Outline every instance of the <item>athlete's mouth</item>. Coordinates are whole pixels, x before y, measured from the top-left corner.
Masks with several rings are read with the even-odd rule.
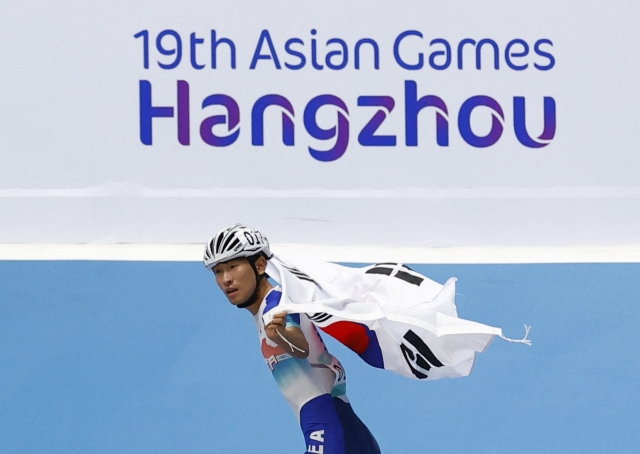
[[[234,288],[230,289],[229,288],[226,292],[227,296],[229,296],[237,292],[238,290]]]

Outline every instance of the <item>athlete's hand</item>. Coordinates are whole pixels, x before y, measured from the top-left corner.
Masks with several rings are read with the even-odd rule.
[[[301,329],[296,327],[286,327],[287,314],[285,312],[275,313],[271,322],[265,326],[265,332],[267,337],[281,347],[286,352],[297,358],[306,358],[309,353],[309,345]]]
[[[286,328],[286,319],[287,315],[285,312],[281,312],[274,315],[272,320],[269,324],[265,326],[265,330],[267,337],[271,340],[275,342],[279,342],[280,338],[277,332],[284,333]]]

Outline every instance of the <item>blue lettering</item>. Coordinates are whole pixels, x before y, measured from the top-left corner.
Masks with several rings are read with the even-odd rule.
[[[304,122],[307,132],[314,138],[320,140],[328,140],[336,138],[334,146],[330,149],[325,151],[319,150],[309,147],[310,154],[316,159],[320,161],[327,162],[336,160],[342,156],[348,147],[349,139],[349,121],[347,116],[349,112],[346,105],[340,98],[333,95],[321,95],[312,99],[307,105],[304,112]],[[317,111],[322,107],[328,105],[338,107],[336,126],[329,129],[323,129],[317,124],[316,117]]]
[[[238,105],[232,97],[223,94],[209,95],[202,103],[202,108],[213,105],[219,105],[226,108],[228,115],[215,115],[204,119],[200,126],[200,135],[204,142],[212,146],[219,147],[225,147],[231,145],[237,140],[240,130],[239,124],[240,120],[240,113]],[[220,124],[227,124],[229,135],[225,136],[218,136],[213,131],[213,127]]]
[[[471,44],[475,46],[476,42],[475,40],[471,39],[467,38],[469,39],[463,39],[458,45],[457,57],[458,59],[458,69],[462,70],[463,68],[463,49],[466,44]]]
[[[483,39],[478,42],[476,49],[476,67],[479,71],[481,68],[481,51],[482,47],[486,44],[490,44],[494,51],[494,67],[497,71],[499,68],[499,51],[498,46],[496,42],[490,39]]]
[[[211,30],[211,65],[212,69],[217,69],[217,49],[219,44],[226,44],[230,50],[230,54],[231,68],[234,69],[236,68],[236,49],[234,43],[230,39],[226,38],[217,39],[216,30]]]
[[[323,70],[323,66],[318,63],[317,60],[317,46],[316,39],[312,37],[311,42],[311,59],[312,65],[315,69],[319,70]],[[311,29],[311,34],[315,36],[317,32],[316,31],[315,29]]]
[[[369,106],[382,107],[385,109],[379,109],[361,131],[358,137],[359,143],[364,146],[396,146],[396,135],[382,135],[376,136],[375,133],[379,127],[393,109],[395,105],[394,99],[389,96],[360,96],[358,99],[358,106]]]
[[[293,44],[300,44],[304,45],[304,43],[301,39],[297,38],[293,38],[286,41],[285,46],[285,50],[288,54],[293,56],[299,58],[300,62],[295,65],[285,62],[285,66],[289,69],[294,70],[298,70],[304,67],[306,63],[306,58],[304,54],[291,48]]]
[[[521,71],[527,69],[529,63],[525,63],[524,65],[517,65],[512,62],[512,58],[517,58],[527,56],[529,52],[529,45],[524,40],[520,39],[514,39],[508,43],[505,49],[505,60],[508,66],[512,69],[517,71]],[[516,45],[520,45],[524,49],[520,52],[512,52],[511,48]]]
[[[262,31],[251,62],[250,67],[251,70],[255,69],[257,64],[258,60],[273,60],[276,69],[280,70],[281,68],[277,54],[268,30],[266,29]],[[262,54],[261,51],[263,46],[266,41],[269,50],[269,54]]]
[[[327,53],[325,60],[326,65],[331,69],[336,70],[340,70],[346,67],[348,60],[348,50],[347,45],[342,39],[334,38],[327,41],[327,45],[334,44],[339,44],[342,50],[337,50]],[[333,64],[331,61],[332,57],[342,56],[342,61],[338,64]]]
[[[149,47],[148,32],[147,30],[143,30],[133,36],[137,39],[137,38],[142,37],[143,39],[143,67],[146,69],[150,68],[149,67]]]
[[[547,39],[540,39],[535,43],[534,48],[535,53],[539,55],[548,59],[549,63],[545,66],[534,63],[534,65],[538,70],[545,71],[549,70],[554,67],[555,63],[555,59],[553,55],[540,49],[540,46],[544,44],[548,44],[553,47],[553,43]]]
[[[379,49],[377,43],[372,39],[365,38],[358,41],[355,46],[355,69],[360,69],[360,47],[364,44],[369,44],[372,46],[374,54],[374,67],[376,70],[379,69]]]
[[[422,53],[418,53],[418,62],[414,64],[407,63],[401,58],[399,50],[400,45],[403,39],[409,36],[417,36],[421,38],[424,36],[418,31],[410,30],[402,33],[397,37],[394,43],[394,57],[396,61],[402,68],[412,70],[418,70],[423,68],[424,62],[424,57]]]
[[[337,96],[326,94],[315,97],[308,102],[304,111],[303,123],[309,137],[332,144],[324,150],[307,147],[313,158],[324,162],[337,160],[345,153],[349,143],[350,118],[347,105]],[[505,116],[499,103],[489,96],[479,95],[468,98],[461,106],[457,115],[460,137],[472,147],[483,148],[496,144],[503,134],[505,123]],[[190,146],[190,91],[188,81],[177,80],[177,104],[170,106],[157,106],[152,103],[152,84],[147,80],[139,80],[139,104],[140,140],[145,145],[153,145],[152,125],[155,118],[176,118],[178,141],[181,145]],[[420,113],[430,107],[429,111],[435,113],[436,141],[438,146],[449,147],[449,115],[447,105],[440,97],[433,95],[418,97],[417,82],[407,79],[404,84],[405,92],[405,146],[418,147]],[[205,97],[201,109],[217,105],[216,114],[222,106],[227,113],[209,116],[200,122],[200,136],[204,142],[215,147],[226,147],[236,143],[240,132],[240,110],[236,101],[228,95],[216,94]],[[280,112],[282,123],[282,143],[286,146],[295,146],[295,115],[292,103],[282,95],[269,94],[256,99],[251,112],[251,145],[264,147],[265,111],[272,106],[278,106],[273,112]],[[544,97],[543,128],[537,138],[528,131],[524,97],[516,95],[513,99],[513,127],[517,140],[526,148],[542,148],[550,144],[556,134],[556,101],[551,97]],[[357,97],[357,107],[373,107],[377,108],[358,134],[358,143],[364,147],[393,147],[397,145],[397,136],[393,134],[376,134],[395,107],[395,100],[390,96],[376,96],[366,95]],[[471,120],[474,112],[477,107],[482,108],[482,114],[486,116],[487,108],[492,118],[490,131],[482,136],[473,131]],[[318,124],[317,114],[320,109],[332,107],[336,114],[334,126],[326,129]],[[507,58],[516,55],[524,57],[526,46],[521,40],[512,40],[512,46],[521,46],[522,51],[516,52],[509,48]]]
[[[179,34],[173,30],[165,30],[158,34],[156,41],[156,46],[159,52],[163,55],[169,56],[176,54],[173,62],[165,64],[158,62],[158,65],[163,69],[174,69],[180,64],[182,56],[182,42]],[[173,37],[175,44],[172,48],[165,48],[163,44],[163,38],[168,36]]]
[[[254,105],[252,111],[252,145],[260,146],[264,146],[264,112],[267,107],[274,105],[280,106],[283,110],[282,115],[283,130],[282,139],[285,145],[290,146],[294,146],[294,122],[293,124],[294,111],[293,107],[289,101],[281,95],[266,95],[258,99]]]
[[[197,63],[196,54],[196,48],[198,44],[204,43],[204,39],[200,38],[197,38],[195,33],[191,33],[190,38],[190,59],[192,67],[199,70],[205,68],[205,65],[201,65]]]
[[[429,95],[417,99],[417,85],[415,81],[405,81],[405,122],[406,146],[418,146],[418,115],[421,110],[426,107],[436,107],[436,132],[437,144],[440,146],[448,146],[449,142],[448,136],[449,132],[448,123],[448,112],[447,107],[443,100],[437,96]]]
[[[531,138],[527,131],[526,124],[525,101],[525,97],[514,97],[514,129],[517,138],[520,143],[530,148],[539,148],[547,146],[554,137],[556,129],[556,109],[555,100],[551,97],[544,97],[544,109],[543,118],[544,124],[543,131],[536,141]]]
[[[140,108],[140,139],[143,144],[148,145],[152,145],[152,118],[168,118],[174,116],[174,107],[156,107],[151,104],[151,82],[144,80],[140,80],[139,84],[140,96],[139,94]]]
[[[430,54],[429,59],[429,63],[431,67],[437,70],[443,70],[447,69],[450,65],[451,61],[451,49],[450,45],[446,40],[442,39],[435,39],[430,42],[430,46],[433,46],[435,44],[443,44],[446,50],[440,51],[435,51]],[[442,55],[445,56],[445,60],[444,64],[439,65],[435,63],[435,58]]]
[[[502,135],[504,116],[501,106],[491,97],[481,95],[469,98],[463,104],[460,109],[458,117],[458,124],[460,133],[463,139],[471,146],[481,148],[488,147],[495,144]],[[488,107],[492,112],[492,126],[490,132],[485,136],[479,136],[474,133],[471,128],[471,114],[474,109],[480,106]]]

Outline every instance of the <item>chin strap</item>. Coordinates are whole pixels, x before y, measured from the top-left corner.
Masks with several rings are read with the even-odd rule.
[[[236,307],[241,309],[246,308],[250,306],[256,302],[259,294],[260,284],[261,280],[264,278],[264,274],[260,275],[258,273],[254,262],[250,260],[250,264],[254,271],[256,278],[256,282],[255,289],[252,295],[244,302],[240,304],[236,305]]]

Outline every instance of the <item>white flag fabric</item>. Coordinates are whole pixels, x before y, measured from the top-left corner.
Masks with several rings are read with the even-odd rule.
[[[274,256],[268,261],[267,272],[283,288],[280,304],[263,315],[265,324],[270,322],[274,314],[283,311],[289,313],[305,313],[320,328],[357,353],[370,365],[392,371],[407,377],[425,380],[469,375],[473,366],[476,352],[483,352],[495,336],[502,336],[502,329],[458,318],[455,302],[455,277],[442,285],[400,264],[392,263],[380,264],[359,268],[348,267],[326,262],[304,259],[288,259]]]

